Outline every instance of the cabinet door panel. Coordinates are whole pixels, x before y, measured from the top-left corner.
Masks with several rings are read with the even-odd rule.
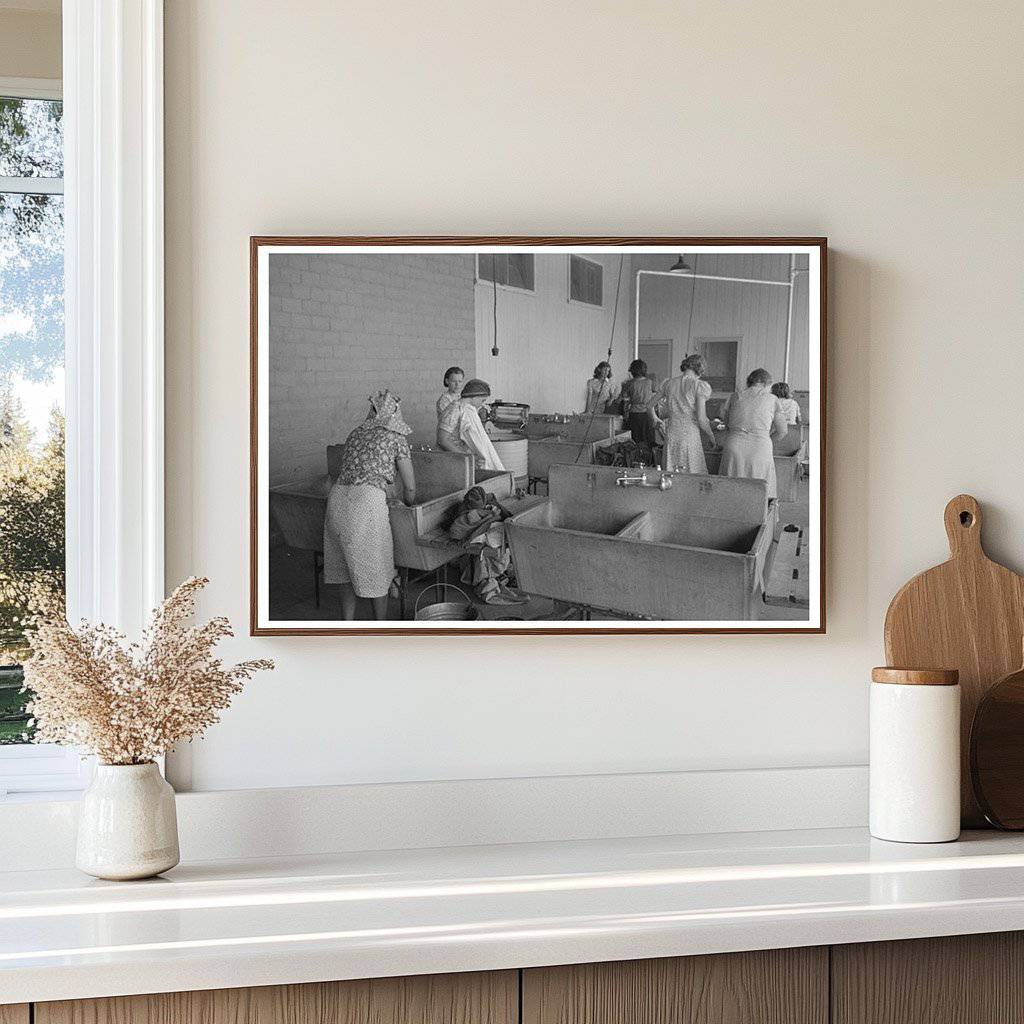
[[[29,1008],[27,1004],[9,1004],[5,1005],[0,1005],[0,1024],[28,1024],[30,1019],[29,1012]]]
[[[832,957],[833,1000],[833,1024],[1024,1024],[1024,933],[997,933],[991,934],[834,946]]]
[[[518,985],[515,971],[504,971],[236,989],[41,1003],[36,1005],[35,1024],[516,1024],[518,1009]]]
[[[567,966],[526,970],[523,981],[523,1024],[826,1024],[828,1013],[828,957],[827,948],[808,948]]]

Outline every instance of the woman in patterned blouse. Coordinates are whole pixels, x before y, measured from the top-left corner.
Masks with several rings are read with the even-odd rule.
[[[396,571],[387,495],[397,473],[401,480],[405,504],[415,504],[415,483],[410,449],[406,437],[411,431],[401,414],[398,400],[386,389],[370,399],[372,409],[366,420],[350,433],[345,443],[339,475],[329,495],[324,528],[324,583],[340,585],[343,618],[348,621],[355,620],[357,596],[372,600],[374,618],[379,621],[387,617],[388,593]]]

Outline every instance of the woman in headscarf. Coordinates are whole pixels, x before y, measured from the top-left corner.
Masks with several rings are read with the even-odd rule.
[[[706,364],[702,355],[694,354],[685,357],[680,364],[681,375],[664,380],[650,409],[650,417],[653,425],[662,429],[665,439],[662,460],[663,470],[703,475],[708,473],[700,433],[706,434],[712,448],[715,444],[715,437],[706,413],[706,402],[712,392],[710,385],[701,379],[706,370]]]
[[[587,382],[585,396],[585,414],[603,414],[606,410],[606,406],[618,400],[621,388],[612,381],[612,367],[606,360],[598,363],[594,370],[592,378]]]
[[[441,450],[473,454],[477,468],[501,471],[505,468],[483,426],[479,411],[491,393],[489,384],[479,379],[471,379],[463,386],[460,398],[446,407],[441,414],[438,425],[438,443]]]
[[[453,366],[447,369],[444,375],[443,381],[445,389],[437,400],[436,405],[437,420],[439,425],[444,410],[451,404],[459,399],[465,376],[461,367]],[[438,430],[438,444],[440,444],[440,431]]]
[[[415,504],[415,479],[407,436],[411,431],[401,414],[399,400],[386,389],[370,398],[371,408],[366,420],[351,432],[345,442],[339,475],[329,494],[324,527],[324,583],[340,585],[343,618],[347,621],[355,620],[357,596],[372,600],[374,619],[386,619],[389,588],[396,573],[387,493],[397,474],[400,478],[405,504]]]
[[[773,379],[766,369],[757,368],[748,375],[745,389],[734,393],[727,401],[723,415],[726,431],[722,444],[722,457],[720,473],[724,476],[766,479],[769,499],[777,497],[777,485],[772,438],[785,436],[788,431],[785,414],[777,397],[769,389]]]

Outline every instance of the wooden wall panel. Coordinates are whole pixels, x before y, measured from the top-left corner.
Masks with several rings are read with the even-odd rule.
[[[989,934],[835,946],[832,955],[833,1024],[1021,1024],[1024,1020],[1024,933]]]
[[[806,948],[542,968],[523,972],[523,1024],[826,1024],[828,1017],[828,953],[826,948]]]
[[[35,1024],[516,1024],[518,1009],[518,980],[516,971],[503,971],[313,984],[174,993],[102,999],[40,1003],[36,1005]]]
[[[10,1004],[6,1005],[0,1005],[0,1024],[28,1024],[30,1019],[29,1012],[29,1008],[27,1004]]]

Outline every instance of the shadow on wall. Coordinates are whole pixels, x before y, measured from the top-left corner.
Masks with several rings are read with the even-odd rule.
[[[867,559],[839,558],[841,552],[869,551],[870,520],[869,457],[875,443],[870,383],[873,376],[874,326],[872,322],[872,293],[882,284],[878,269],[867,262],[830,247],[828,255],[828,387],[823,399],[826,409],[825,426],[828,437],[825,477],[828,508],[827,536],[823,538],[827,557],[826,596],[829,609],[829,633],[835,637],[835,623],[844,623],[857,634],[848,640],[862,640],[868,636],[881,640],[881,623],[871,622],[868,614],[870,566]],[[851,438],[851,442],[841,446],[834,442],[837,437]]]

